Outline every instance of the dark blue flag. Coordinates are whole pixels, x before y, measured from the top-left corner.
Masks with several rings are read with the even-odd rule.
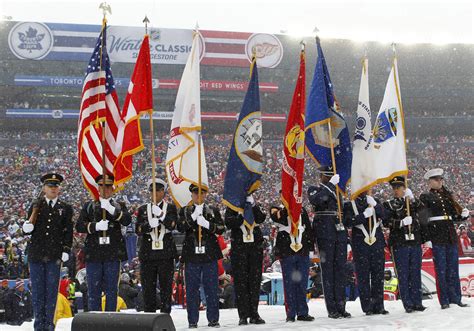
[[[347,183],[350,179],[351,175],[351,169],[352,157],[350,137],[347,125],[342,115],[338,111],[338,107],[330,77],[321,47],[319,37],[316,40],[318,55],[316,66],[307,104],[305,128],[306,135],[305,140],[308,154],[321,166],[332,165],[332,161],[329,134],[329,128],[328,123],[331,123],[332,130],[331,130],[335,156],[336,170],[340,177],[340,181],[338,185],[341,191],[345,192]]]
[[[262,127],[260,105],[258,75],[256,62],[253,60],[251,68],[251,77],[238,120],[228,160],[225,178],[223,200],[224,204],[234,210],[242,213],[247,227],[252,228],[254,221],[251,204],[246,201],[246,197],[259,188],[263,169]]]

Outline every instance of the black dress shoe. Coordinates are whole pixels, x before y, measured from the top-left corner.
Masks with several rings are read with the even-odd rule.
[[[219,322],[217,321],[212,321],[208,323],[209,328],[210,327],[219,328],[220,326]]]
[[[240,318],[239,321],[238,325],[248,325],[247,318]]]
[[[460,307],[469,307],[469,305],[465,303],[460,302],[456,304]]]
[[[422,305],[416,305],[418,306],[414,306],[413,309],[413,310],[417,311],[421,311],[421,312],[427,309],[428,308]]]
[[[410,313],[414,312],[414,309],[410,307],[408,307],[405,309],[406,313]]]
[[[386,315],[390,313],[386,310],[384,309],[380,309],[382,310],[373,311],[373,314],[377,315],[379,314]]]
[[[337,312],[332,312],[334,313],[330,313],[329,312],[328,317],[333,319],[337,319],[343,317]]]
[[[299,321],[314,321],[315,318],[313,316],[309,315],[306,315],[302,316],[298,316],[297,319]]]
[[[264,320],[259,316],[258,315],[255,317],[250,318],[249,323],[252,324],[265,324],[265,320]]]
[[[351,314],[349,312],[345,311],[341,313],[338,313],[342,316],[340,317],[347,318],[351,318]]]
[[[443,304],[442,306],[441,304],[441,309],[446,309],[450,307],[449,304]]]
[[[287,317],[286,320],[286,322],[295,322],[295,317]]]
[[[187,328],[191,329],[195,329],[198,328],[198,324],[196,323],[189,323],[189,327]]]
[[[364,313],[368,316],[374,315],[375,314],[371,311],[368,311]]]

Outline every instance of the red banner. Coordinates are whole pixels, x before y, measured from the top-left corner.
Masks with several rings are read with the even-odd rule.
[[[304,170],[304,162],[305,144],[304,140],[305,128],[304,120],[305,112],[305,54],[302,50],[300,57],[300,69],[288,117],[286,129],[283,144],[282,182],[282,201],[288,212],[288,218],[291,223],[291,233],[294,237],[298,235],[298,228],[302,205],[302,185]]]

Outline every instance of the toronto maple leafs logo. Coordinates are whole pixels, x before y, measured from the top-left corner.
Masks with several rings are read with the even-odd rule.
[[[11,29],[9,35],[9,45],[12,52],[20,59],[31,59],[38,60],[43,58],[49,54],[53,46],[53,36],[51,30],[45,24],[34,22],[20,22]]]

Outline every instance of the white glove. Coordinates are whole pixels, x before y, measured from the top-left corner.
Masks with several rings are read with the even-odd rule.
[[[378,204],[377,203],[375,199],[371,196],[367,195],[366,198],[367,203],[371,206],[374,207]]]
[[[401,220],[401,225],[399,226],[407,226],[412,224],[412,220],[413,221],[411,216],[408,216],[406,217]]]
[[[106,210],[109,214],[114,215],[115,211],[115,207],[111,204],[109,199],[99,198],[101,206],[101,208]]]
[[[464,208],[461,213],[461,217],[464,218],[465,218],[469,217],[470,211],[466,208]]]
[[[340,180],[340,175],[338,174],[334,174],[336,175],[333,175],[329,181],[331,184],[336,185],[338,184]]]
[[[363,213],[363,214],[365,218],[369,218],[369,217],[373,216],[373,208],[371,207],[367,208],[366,208],[364,212]]]
[[[98,222],[97,222],[95,226],[96,227],[96,231],[106,231],[108,229],[108,225],[109,221],[107,220],[102,220]]]
[[[159,219],[157,218],[151,218],[151,221],[150,219],[149,224],[151,228],[155,228],[158,227],[159,223]]]
[[[411,201],[414,201],[415,199],[412,191],[410,190],[412,189],[406,188],[405,192],[404,197],[408,197]]]
[[[246,198],[246,202],[250,203],[253,207],[255,205],[255,201],[252,195],[248,195]]]
[[[198,225],[199,225],[207,229],[209,229],[210,225],[210,224],[203,216],[199,216],[198,215],[197,220]]]
[[[309,255],[310,260],[312,260],[314,257],[314,253],[315,252],[311,251],[310,250]]]
[[[25,223],[24,221],[22,228],[25,233],[31,233],[34,229],[34,225],[28,221],[26,221]]]
[[[434,247],[432,246],[432,242],[430,241],[428,241],[424,243],[424,245],[430,248]]]
[[[152,213],[156,216],[161,216],[162,212],[163,213],[162,209],[158,206],[156,205],[152,205]]]
[[[195,204],[195,209],[191,216],[194,221],[196,221],[197,217],[201,215],[202,215],[203,211],[203,204],[199,205]]]
[[[63,251],[61,259],[63,262],[67,262],[69,259],[69,254],[64,252]]]

